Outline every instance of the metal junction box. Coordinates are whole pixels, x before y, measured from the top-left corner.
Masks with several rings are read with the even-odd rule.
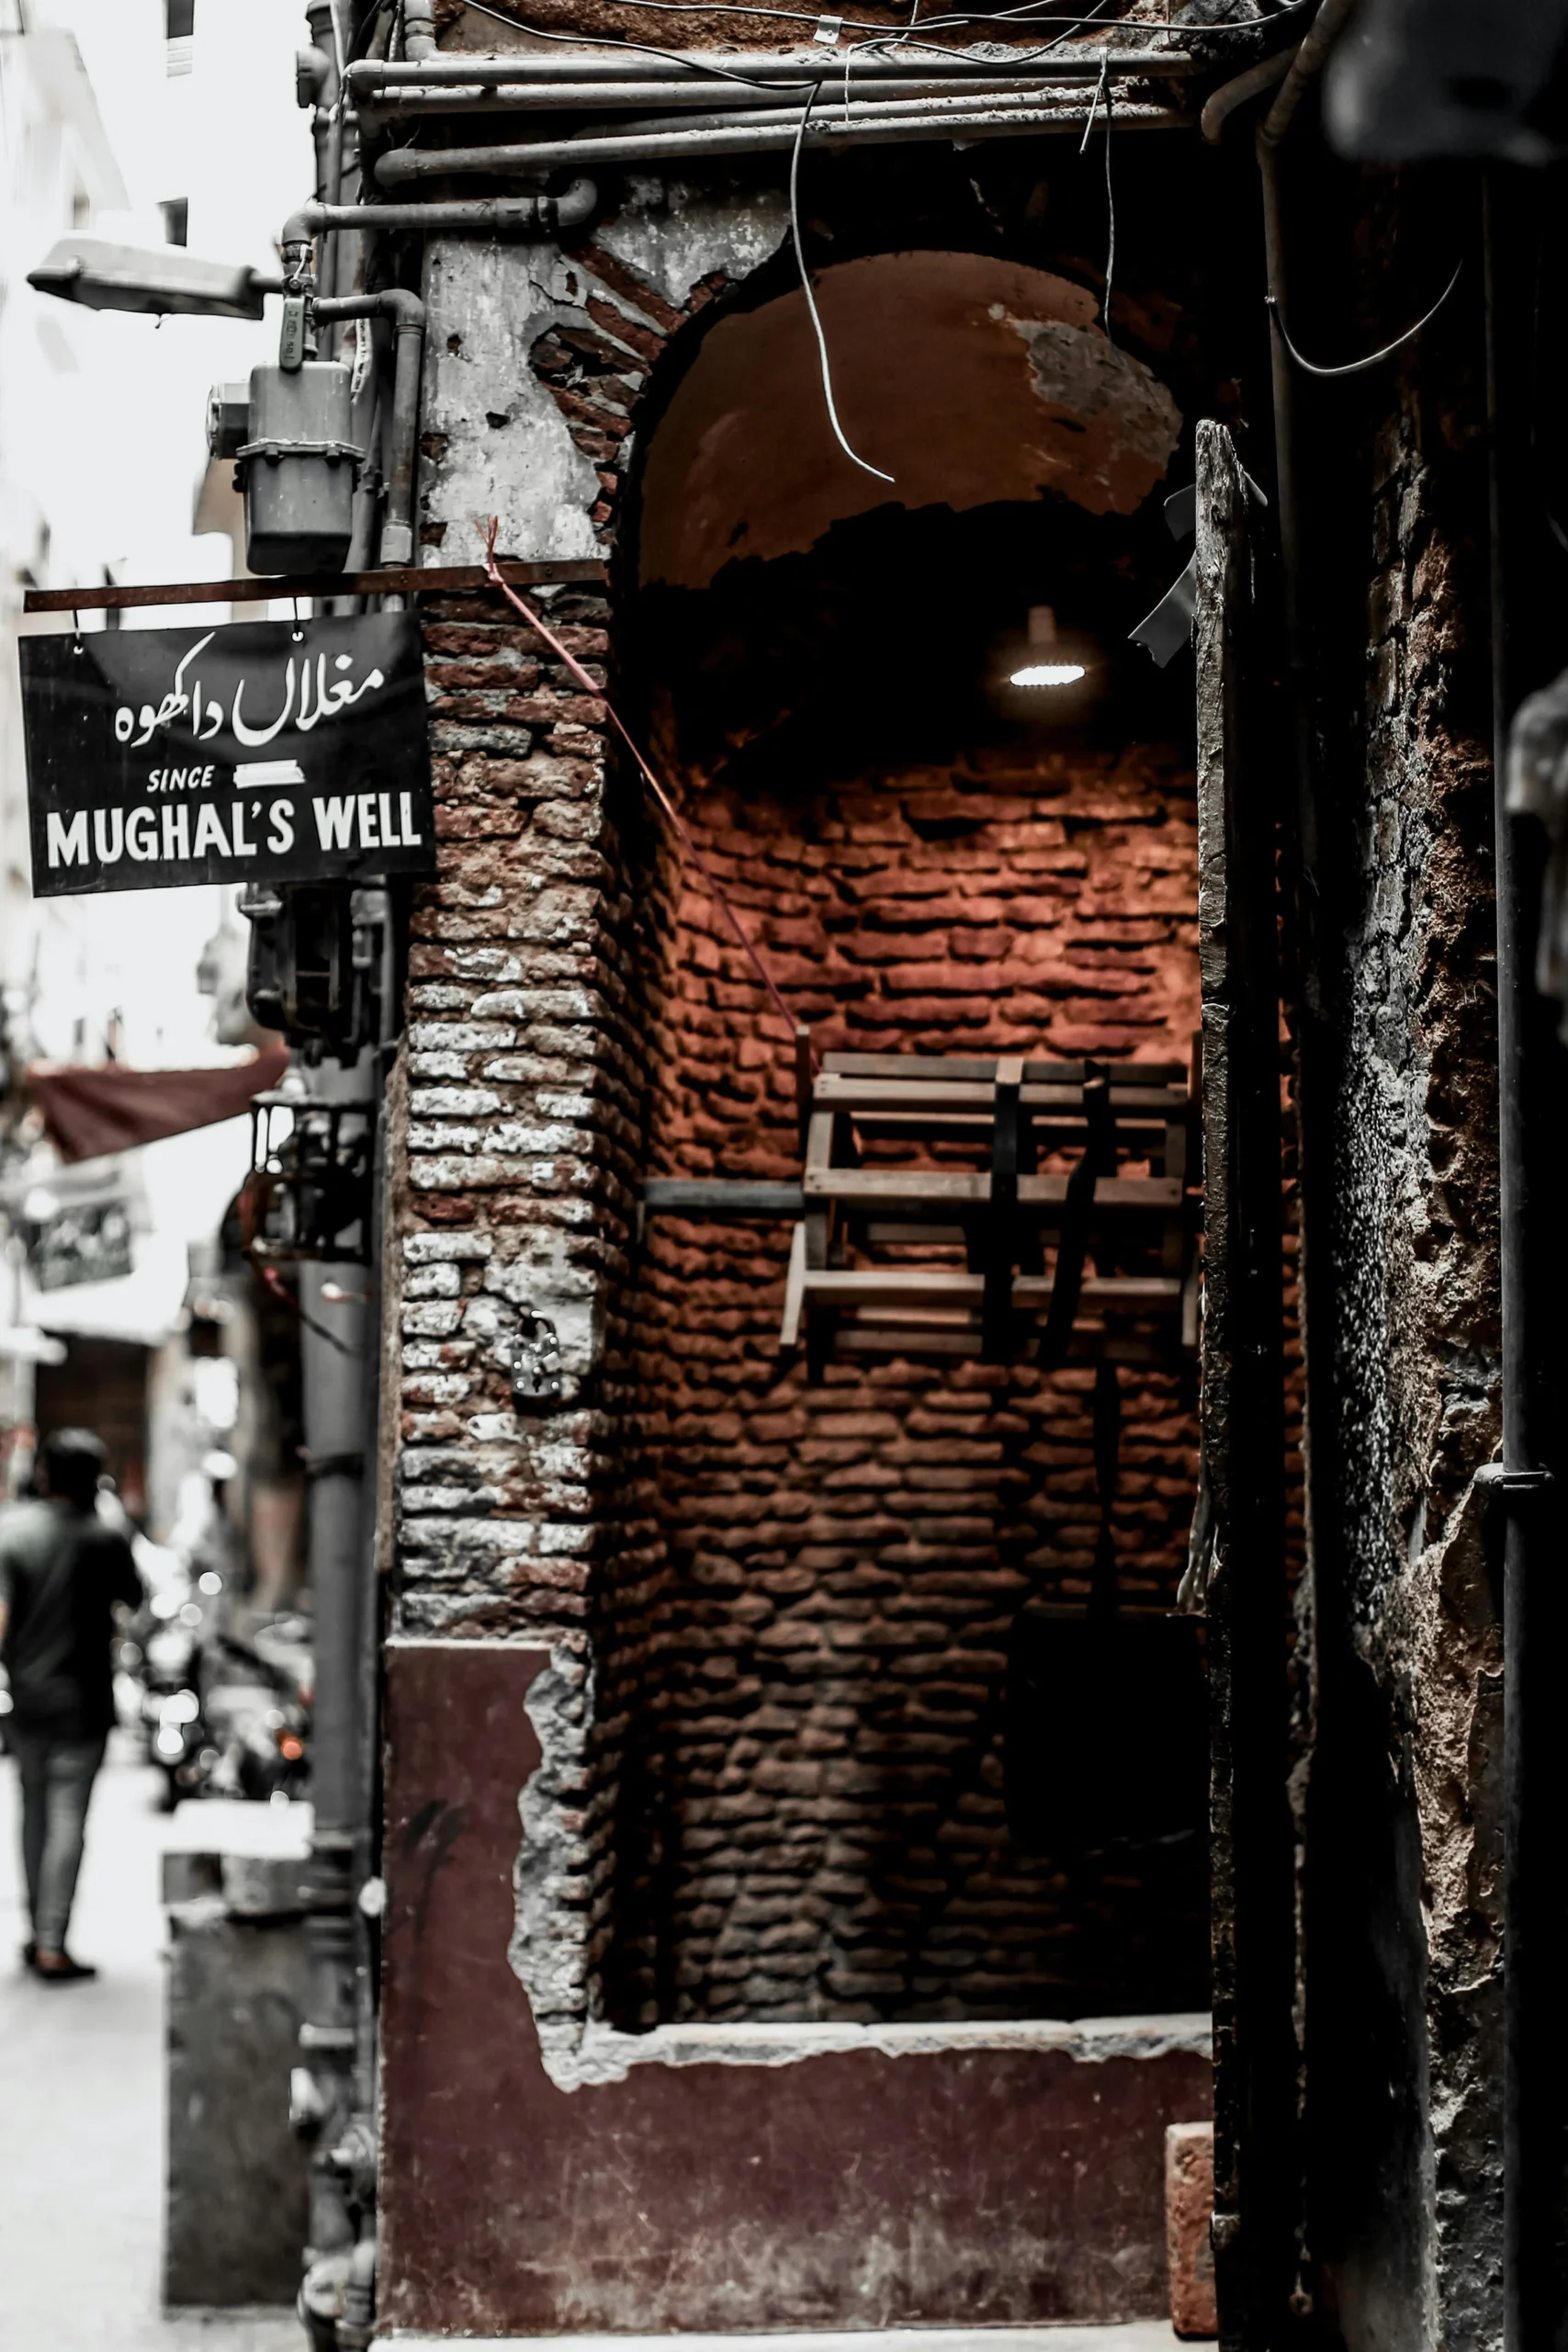
[[[307,362],[293,371],[268,365],[252,369],[244,439],[235,446],[232,388],[220,388],[212,413],[215,450],[226,441],[239,461],[236,479],[245,499],[248,566],[256,574],[341,570],[346,559],[352,534],[354,493],[363,455],[351,439],[351,369],[339,362]]]

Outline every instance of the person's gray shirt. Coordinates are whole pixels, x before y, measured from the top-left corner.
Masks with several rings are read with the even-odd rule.
[[[62,1501],[39,1499],[18,1504],[0,1514],[0,1601],[6,1612],[0,1658],[7,1672],[16,1725],[65,1739],[90,1739],[107,1734],[114,1721],[112,1654],[114,1603],[140,1606],[143,1591],[128,1541],[92,1512],[78,1511]]]

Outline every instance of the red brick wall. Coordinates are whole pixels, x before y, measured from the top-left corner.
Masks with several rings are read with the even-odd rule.
[[[1002,1822],[997,1726],[1006,1628],[1029,1593],[1081,1590],[1098,1522],[1084,1375],[888,1367],[807,1385],[775,1361],[784,1231],[653,1222],[639,1253],[634,1215],[644,1173],[789,1173],[795,1164],[785,1052],[717,919],[625,779],[605,781],[603,711],[491,598],[432,605],[427,638],[444,863],[413,915],[402,1296],[404,1398],[395,1624],[410,1634],[526,1635],[550,1644],[568,1691],[550,1744],[548,1861],[523,1890],[531,2002],[547,2042],[600,2006],[626,2024],[664,2018],[1048,2013],[1202,2004],[1203,1884],[1191,1868],[1165,1886],[1014,1852]],[[1196,1018],[1194,811],[1180,756],[1148,745],[1117,758],[997,756],[739,807],[692,784],[697,825],[820,1044],[931,1050],[1019,1044],[1069,1055],[1185,1058]],[[662,339],[717,290],[705,280],[676,309],[589,247],[592,324],[544,335],[529,355],[600,475],[594,523],[613,540],[628,421]],[[1117,1550],[1125,1590],[1169,1599],[1190,1516],[1196,1428],[1175,1377],[1128,1377]],[[554,1317],[568,1356],[569,1408],[536,1424],[510,1413],[505,1351],[521,1309]],[[614,643],[603,598],[571,592],[550,606],[595,663]]]
[[[658,1949],[652,2013],[729,2018],[997,2016],[1204,2005],[1201,1865],[1164,1885],[1019,1853],[1004,1830],[998,1730],[1005,1638],[1026,1598],[1083,1594],[1098,1528],[1088,1372],[832,1364],[818,1388],[776,1355],[787,1227],[652,1219],[630,1329],[654,1547],[635,1547],[649,1661],[638,1664],[649,1801],[645,1940]],[[1185,1059],[1197,1018],[1195,804],[1181,754],[1148,744],[1117,754],[989,751],[959,768],[904,770],[780,802],[695,788],[687,812],[710,860],[821,1046],[932,1052],[1026,1045],[1052,1054]],[[784,1176],[798,1169],[787,1046],[690,866],[665,952],[649,1140],[650,1172]],[[1169,1604],[1183,1564],[1196,1470],[1196,1420],[1175,1376],[1128,1372],[1115,1546],[1123,1594]]]

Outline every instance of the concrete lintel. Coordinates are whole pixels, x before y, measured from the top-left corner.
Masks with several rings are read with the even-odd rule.
[[[572,2087],[619,2081],[636,2064],[779,2066],[829,2055],[865,2052],[894,2058],[926,2056],[951,2051],[1004,2050],[1063,2054],[1081,2063],[1156,2058],[1176,2052],[1211,2055],[1211,2018],[1202,2013],[1061,2020],[941,2020],[873,2024],[808,2022],[668,2025],[637,2035],[590,2023],[571,2057]],[[920,2331],[921,2352],[934,2352],[929,2332]],[[987,2330],[986,2342],[993,2343],[998,2331]],[[1052,2344],[1062,2352],[1055,2331]]]

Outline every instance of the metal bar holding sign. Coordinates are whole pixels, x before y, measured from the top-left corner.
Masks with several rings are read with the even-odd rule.
[[[347,880],[434,872],[434,820],[419,627],[407,614],[377,615],[180,629],[28,637],[19,644],[29,792],[34,895],[41,897],[257,880]]]
[[[452,593],[486,586],[489,575],[482,565],[434,567],[389,567],[360,572],[247,577],[225,581],[25,591],[22,609],[27,615],[61,614],[212,603],[232,604],[392,594]],[[514,585],[605,584],[609,575],[603,560],[585,559],[536,562],[503,560],[498,566],[505,582]]]

